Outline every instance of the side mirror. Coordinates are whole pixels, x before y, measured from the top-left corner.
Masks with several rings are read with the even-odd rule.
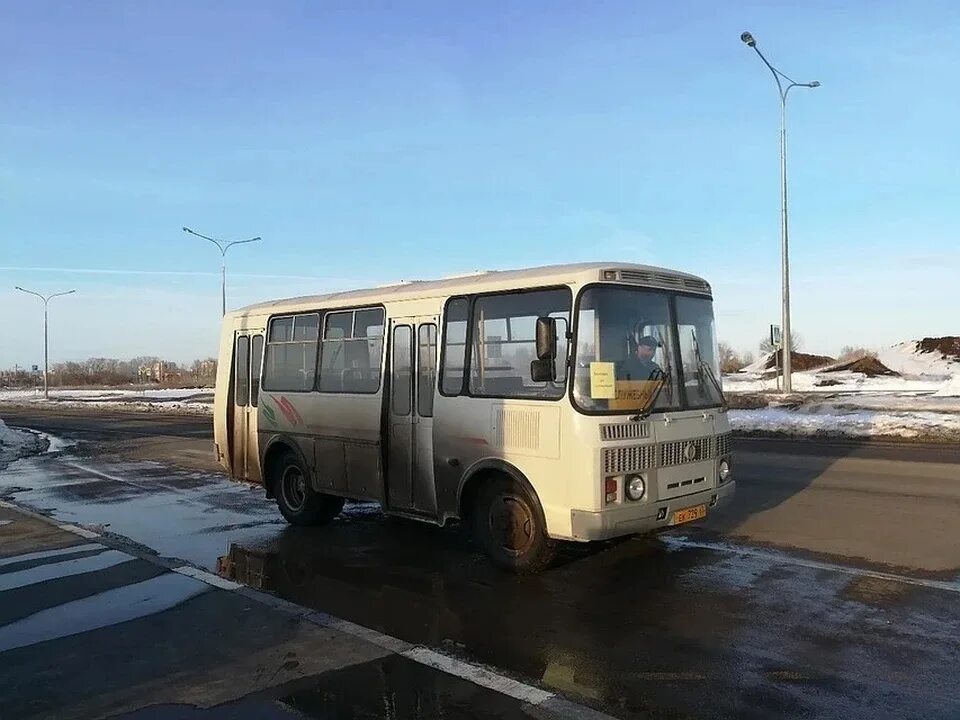
[[[556,380],[555,360],[551,358],[534,360],[531,362],[530,371],[532,381],[537,382],[552,382]]]
[[[536,323],[536,352],[538,360],[543,361],[551,360],[551,364],[556,357],[557,353],[557,323],[555,319],[550,317],[538,317]]]

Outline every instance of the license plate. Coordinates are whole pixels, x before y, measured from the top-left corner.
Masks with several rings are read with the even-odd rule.
[[[706,517],[707,513],[706,504],[699,505],[674,512],[670,525],[676,525],[702,519]]]

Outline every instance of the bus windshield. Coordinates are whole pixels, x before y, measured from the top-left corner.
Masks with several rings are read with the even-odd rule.
[[[647,411],[716,405],[722,402],[719,386],[712,306],[710,299],[676,296],[677,318],[673,318],[669,293],[613,285],[587,287],[580,299],[575,361],[573,395],[574,403],[585,412],[640,413]],[[680,347],[676,348],[672,329],[679,321]]]
[[[676,307],[680,357],[683,370],[683,383],[686,405],[692,408],[698,408],[718,405],[724,401],[720,383],[719,355],[714,324],[714,317],[712,303],[709,299],[685,296],[676,296]]]

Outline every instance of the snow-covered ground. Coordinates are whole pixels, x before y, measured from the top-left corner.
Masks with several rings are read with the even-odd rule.
[[[825,435],[836,435],[854,437],[900,437],[905,438],[960,439],[960,413],[945,413],[922,411],[872,411],[860,409],[845,410],[840,408],[827,409],[823,407],[809,408],[801,406],[793,409],[772,407],[750,410],[729,410],[729,417],[732,428],[737,431],[783,433],[808,436]]]
[[[55,389],[50,391],[50,401],[45,400],[41,390],[0,390],[0,403],[19,405],[25,404],[44,403],[56,404],[63,407],[85,407],[126,408],[139,410],[204,414],[212,413],[213,390],[191,388],[183,389],[137,389],[87,389],[67,390]]]
[[[848,372],[828,372],[806,371],[793,373],[793,391],[804,393],[836,394],[841,393],[872,394],[895,393],[901,394],[930,395],[937,393],[952,385],[954,391],[960,396],[960,386],[949,377],[868,377],[860,373]],[[723,376],[724,393],[775,392],[777,388],[777,380],[774,376],[764,377],[758,373],[739,373]]]
[[[946,359],[940,353],[920,352],[916,341],[897,345],[880,352],[878,358],[886,366],[901,375],[871,377],[851,371],[827,372],[814,370],[793,373],[793,395],[782,399],[774,393],[777,387],[776,377],[764,376],[765,357],[741,372],[723,377],[724,392],[737,404],[741,397],[765,406],[754,409],[731,409],[730,422],[736,431],[779,432],[801,435],[824,435],[954,438],[960,439],[960,362]]]
[[[911,341],[898,344],[882,350],[878,353],[877,359],[892,370],[905,376],[936,376],[943,378],[960,375],[960,360],[944,358],[942,353],[934,352],[920,352],[916,341]]]

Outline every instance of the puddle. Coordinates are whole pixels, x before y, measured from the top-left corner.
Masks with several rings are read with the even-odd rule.
[[[120,715],[111,716],[111,720],[286,720],[301,718],[324,720],[344,720],[351,718],[394,720],[401,718],[424,720],[443,718],[450,720],[466,720],[480,717],[503,720],[529,720],[536,715],[516,700],[398,656],[392,657],[326,673],[279,688],[268,694],[257,695],[206,709],[181,705],[159,705]]]

